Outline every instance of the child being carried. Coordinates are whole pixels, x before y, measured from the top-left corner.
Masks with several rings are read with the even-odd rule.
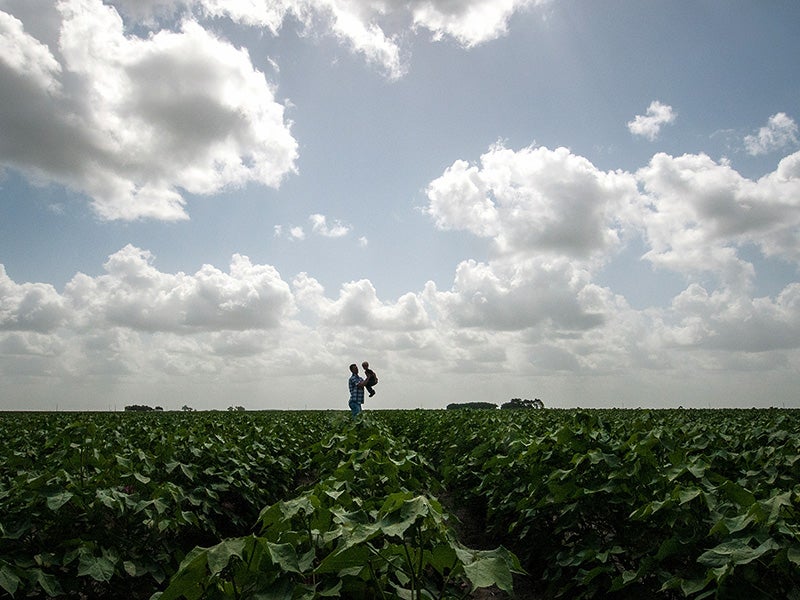
[[[373,388],[378,383],[378,379],[374,371],[369,368],[369,363],[365,361],[361,363],[365,373],[365,377],[364,386],[367,390],[370,397],[374,396],[375,392]]]

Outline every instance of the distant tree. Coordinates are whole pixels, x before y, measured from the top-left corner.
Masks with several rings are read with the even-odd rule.
[[[237,411],[242,412],[246,410],[244,407],[240,406],[233,407],[235,406],[229,406],[227,410],[230,411]]]
[[[184,405],[181,410],[185,412],[191,412],[195,410],[191,407],[187,405]]]
[[[533,400],[516,398],[512,398],[509,402],[503,404],[500,408],[508,410],[531,409],[539,409],[544,408],[544,403],[538,398]]]
[[[146,405],[129,405],[124,407],[124,411],[128,411],[143,412],[149,411],[158,410]]]
[[[485,410],[488,409],[490,410],[497,409],[497,405],[493,403],[485,402],[469,402],[467,403],[452,403],[446,406],[447,410],[470,409],[481,409]]]

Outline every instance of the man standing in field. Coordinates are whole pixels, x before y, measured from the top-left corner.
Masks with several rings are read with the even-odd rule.
[[[350,393],[349,406],[352,416],[356,417],[362,410],[361,406],[364,401],[364,381],[359,375],[358,366],[355,364],[351,364],[349,368],[350,368],[351,375],[349,379],[349,389]]]

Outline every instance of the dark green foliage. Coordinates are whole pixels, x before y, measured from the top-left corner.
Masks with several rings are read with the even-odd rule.
[[[502,404],[500,408],[505,410],[530,409],[539,409],[544,408],[544,404],[541,400],[537,398],[533,400],[516,398],[512,398],[509,402]]]
[[[466,501],[482,501],[487,508],[486,523],[497,542],[506,544],[521,557],[523,567],[540,581],[539,592],[545,597],[574,598],[800,598],[800,540],[798,522],[800,483],[800,411],[607,411],[528,411],[524,417],[504,418],[508,413],[470,416],[468,421],[444,418],[417,423],[416,437],[430,441],[444,484]],[[447,430],[461,433],[447,437]]]
[[[485,402],[468,402],[466,403],[452,403],[446,406],[447,410],[470,409],[479,409],[493,410],[497,409],[497,405],[493,403]]]
[[[317,447],[313,463],[325,473],[323,479],[293,498],[270,505],[261,512],[257,534],[226,540],[212,547],[196,549],[187,557],[165,591],[153,599],[235,598],[246,599],[281,597],[303,599],[342,595],[351,598],[462,598],[474,588],[493,586],[510,593],[512,589],[512,573],[522,573],[518,560],[503,547],[490,551],[475,551],[461,545],[448,525],[447,515],[428,486],[438,487],[429,467],[418,453],[409,450],[406,442],[394,440],[388,429],[361,421],[355,424],[348,423]]]
[[[248,531],[263,506],[286,496],[298,468],[307,463],[309,453],[302,454],[316,440],[301,435],[314,431],[309,425],[323,417],[291,415],[291,429],[279,414],[259,422],[236,414],[220,419],[209,414],[135,413],[0,415],[0,489],[0,588],[22,597],[30,591],[52,595],[82,592],[92,597],[136,597],[135,590],[151,590],[175,570],[184,553],[197,544]]]
[[[800,410],[619,410],[571,411],[549,410],[372,411],[354,424],[343,412],[131,412],[112,414],[0,414],[0,596],[144,599],[162,589],[162,600],[173,598],[452,597],[486,585],[508,590],[518,557],[529,575],[523,582],[541,598],[641,598],[800,599]],[[488,532],[480,547],[498,547],[493,551],[471,551],[457,540],[449,514],[468,506]]]

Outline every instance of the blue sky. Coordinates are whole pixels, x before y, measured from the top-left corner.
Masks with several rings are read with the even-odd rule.
[[[171,408],[346,408],[347,365],[369,359],[382,381],[370,408],[444,407],[449,402],[539,397],[549,406],[800,406],[800,158],[797,2],[665,2],[533,0],[406,0],[275,0],[218,2],[210,0],[0,0],[0,409],[107,409],[139,402]]]

